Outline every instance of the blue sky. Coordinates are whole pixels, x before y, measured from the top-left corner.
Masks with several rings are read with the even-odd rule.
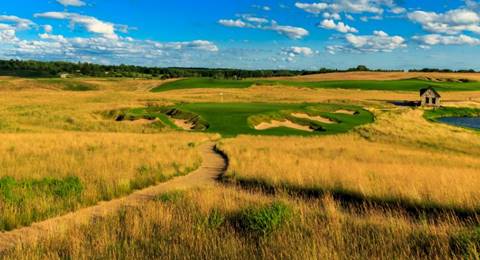
[[[16,0],[3,2],[0,8],[0,59],[12,59],[57,60],[91,62],[105,64],[130,64],[150,66],[221,67],[256,69],[316,69],[324,67],[341,69],[363,64],[372,68],[397,69],[432,67],[459,69],[473,68],[479,70],[480,22],[480,0],[428,0],[424,1],[394,0],[202,0],[155,1],[151,0]]]

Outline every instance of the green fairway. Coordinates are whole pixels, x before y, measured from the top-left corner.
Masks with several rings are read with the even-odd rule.
[[[480,90],[480,82],[437,82],[414,79],[404,80],[380,81],[367,80],[363,81],[326,81],[310,82],[288,81],[258,80],[251,79],[245,80],[223,80],[207,78],[190,78],[167,83],[153,89],[152,92],[159,92],[184,89],[211,88],[247,88],[256,85],[287,86],[313,88],[336,89],[350,89],[373,90],[402,91],[417,91],[430,86],[435,88],[440,91],[471,91]]]
[[[109,112],[108,117],[117,119],[120,114],[122,120],[152,119],[156,118],[160,119],[162,125],[175,129],[180,129],[171,122],[169,118],[181,119],[193,122],[194,126],[192,130],[213,133],[218,133],[225,137],[232,137],[240,134],[259,135],[275,135],[279,136],[292,135],[315,135],[344,133],[359,125],[373,122],[373,115],[360,107],[356,106],[329,104],[278,104],[256,103],[194,103],[190,104],[184,104],[168,107],[151,107]],[[288,121],[300,126],[305,127],[311,131],[306,131],[285,127],[277,127],[264,130],[256,130],[255,126],[262,123],[269,123],[273,120],[284,122]],[[293,116],[294,113],[301,113],[312,117],[317,116],[332,121],[327,123],[307,118],[301,118]],[[348,110],[353,114],[338,113],[337,110]]]
[[[152,88],[152,92],[160,92],[173,90],[184,89],[207,88],[247,88],[253,85],[254,81],[246,80],[225,80],[206,78],[189,78],[170,82],[162,85],[153,89]]]

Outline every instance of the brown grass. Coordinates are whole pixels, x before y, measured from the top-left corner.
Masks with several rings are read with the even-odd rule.
[[[317,74],[301,76],[289,77],[279,77],[273,78],[279,80],[283,79],[287,80],[302,81],[310,82],[308,81],[325,81],[348,80],[396,80],[407,79],[420,78],[443,79],[468,79],[474,81],[480,81],[480,73],[448,73],[426,72],[340,72],[338,73],[333,73]]]
[[[95,220],[89,225],[69,230],[64,236],[50,238],[35,244],[24,245],[6,255],[5,259],[58,259],[62,258],[81,259],[99,258],[110,259],[192,259],[246,259],[250,258],[273,259],[281,258],[296,259],[412,259],[420,258],[435,259],[468,256],[475,258],[475,240],[470,240],[470,228],[453,219],[438,223],[418,222],[400,214],[393,215],[372,210],[360,215],[349,213],[340,207],[338,203],[328,196],[315,200],[308,201],[294,200],[283,197],[271,198],[238,190],[219,187],[207,190],[195,190],[184,193],[169,193],[157,202],[151,202],[139,207],[128,208],[111,217]],[[274,201],[282,201],[291,211],[291,217],[277,227],[268,236],[260,236],[236,225],[239,213],[250,207],[264,207]]]
[[[32,134],[0,134],[0,155],[0,192],[13,193],[4,199],[0,199],[0,229],[9,229],[27,224],[96,203],[102,200],[107,200],[128,194],[135,190],[163,181],[178,175],[186,174],[195,169],[202,163],[200,157],[193,145],[207,139],[206,135],[176,133],[153,135],[102,133],[78,133]],[[69,196],[61,196],[55,195],[56,186],[46,187],[37,193],[27,186],[1,187],[1,181],[2,177],[13,177],[17,182],[41,180],[46,179],[61,180],[71,176],[79,178],[82,188],[81,194]]]

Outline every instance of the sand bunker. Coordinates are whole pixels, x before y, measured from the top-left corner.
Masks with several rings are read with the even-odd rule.
[[[284,121],[281,121],[273,120],[270,122],[263,122],[255,126],[256,131],[257,130],[264,130],[281,127],[284,127],[305,131],[311,132],[315,131],[308,126],[305,126],[297,124],[296,124],[288,120]]]
[[[338,123],[328,118],[320,116],[311,116],[307,114],[303,113],[292,113],[292,116],[299,118],[306,119],[319,122],[322,123],[329,124],[333,124]]]
[[[344,109],[335,111],[335,113],[341,114],[356,115],[357,113],[356,111],[348,110],[342,110]]]
[[[185,120],[179,119],[170,118],[175,125],[180,128],[184,130],[191,130],[196,126],[192,123],[188,121],[190,120]]]

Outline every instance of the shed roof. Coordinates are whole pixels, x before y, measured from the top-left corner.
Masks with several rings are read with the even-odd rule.
[[[429,90],[431,90],[437,97],[441,97],[441,96],[433,87],[430,87],[426,88],[420,89],[420,96],[422,96]]]

